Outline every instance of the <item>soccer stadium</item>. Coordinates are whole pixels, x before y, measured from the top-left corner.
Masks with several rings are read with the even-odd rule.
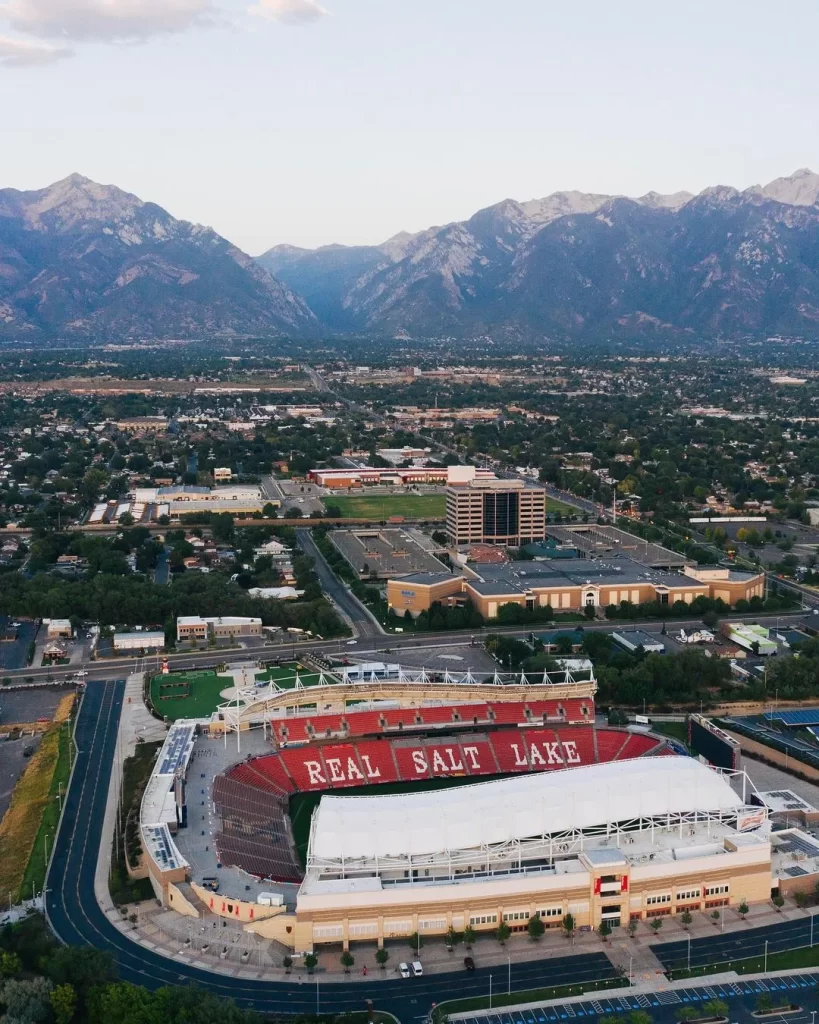
[[[582,928],[770,898],[772,884],[768,810],[743,771],[715,771],[644,728],[617,729],[596,724],[594,674],[568,672],[476,678],[469,673],[408,673],[393,665],[390,671],[355,680],[318,672],[310,685],[269,680],[266,685],[236,686],[209,718],[173,723],[142,802],[141,824],[149,871],[158,897],[168,906],[193,917],[211,913],[243,922],[246,928],[302,953],[328,943],[374,942],[454,931],[494,931],[502,921],[522,931],[534,915],[556,928],[569,913]]]

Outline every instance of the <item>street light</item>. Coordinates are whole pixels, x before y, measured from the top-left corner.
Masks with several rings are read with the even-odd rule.
[[[690,974],[691,968],[691,937],[690,932],[687,932],[687,967]]]
[[[763,973],[767,974],[767,968],[768,946],[768,940],[765,940],[764,959],[764,968]]]
[[[508,969],[508,994],[511,995],[511,956],[507,953]]]
[[[49,833],[44,834],[45,861],[46,868],[48,863],[48,845]]]
[[[492,1010],[492,976],[490,973],[489,978],[489,1009]]]

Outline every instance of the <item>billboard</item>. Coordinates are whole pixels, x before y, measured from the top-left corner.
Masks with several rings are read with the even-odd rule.
[[[740,761],[740,745],[712,722],[703,716],[693,714],[688,717],[688,745],[693,752],[702,757],[711,765],[724,769],[738,770]]]

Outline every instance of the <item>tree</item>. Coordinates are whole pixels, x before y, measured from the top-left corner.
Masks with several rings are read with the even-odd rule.
[[[713,910],[710,916],[713,922],[716,925],[720,918],[720,912],[717,910]]]
[[[375,959],[382,970],[384,970],[390,955],[388,950],[384,948],[379,948],[375,954]]]
[[[499,942],[503,944],[509,939],[511,932],[509,925],[504,921],[502,921],[496,931],[496,936]]]
[[[693,1007],[685,1006],[675,1012],[675,1018],[683,1024],[686,1022],[697,1018],[698,1012]]]
[[[285,969],[286,973],[290,973],[292,966],[293,960],[290,955],[285,955],[282,960],[282,964]]]
[[[725,1001],[718,999],[713,999],[703,1004],[702,1008],[709,1016],[718,1017],[726,1017],[729,1011],[729,1006]]]
[[[651,1015],[641,1010],[631,1012],[628,1016],[628,1020],[629,1024],[652,1024],[652,1019]]]
[[[534,914],[529,920],[527,927],[528,934],[533,941],[539,940],[543,935],[545,931],[545,926],[541,918],[538,914]]]
[[[663,922],[661,918],[657,918],[652,921],[650,926],[654,931],[656,935],[662,927]]]
[[[611,926],[608,921],[603,920],[600,924],[598,929],[601,939],[605,942],[612,931]]]
[[[315,953],[306,953],[304,960],[304,964],[309,974],[312,974],[315,968],[318,964],[318,958]]]
[[[744,920],[749,911],[748,905],[743,898],[737,909],[740,916]]]
[[[0,974],[4,978],[11,978],[15,977],[20,973],[22,965],[19,956],[13,952],[4,951],[0,956]]]
[[[781,908],[783,907],[785,902],[784,898],[780,895],[776,895],[771,899],[773,904],[777,910],[777,912],[781,912]]]
[[[568,938],[572,938],[575,930],[575,920],[573,914],[568,913],[563,917],[562,926]]]
[[[469,948],[473,945],[477,938],[476,933],[473,927],[470,925],[464,929],[464,942],[467,948]]]
[[[57,985],[50,995],[50,1001],[56,1024],[70,1024],[74,1016],[77,1003],[77,995],[72,985],[68,984]]]
[[[628,922],[627,930],[633,939],[638,928],[639,924],[638,920],[633,919]]]
[[[348,949],[342,952],[340,959],[340,962],[344,969],[344,973],[350,973],[350,968],[355,964],[355,959],[353,955]]]
[[[2,1001],[5,1006],[6,1014],[5,1019],[20,1024],[37,1024],[42,1021],[47,1021],[51,1013],[50,995],[52,986],[49,980],[40,976],[28,980],[11,980],[6,982],[2,991]]]
[[[763,992],[757,997],[756,1004],[756,1011],[762,1013],[767,1013],[773,1008],[773,1002],[770,996],[767,992]]]
[[[453,948],[457,943],[461,941],[461,935],[451,927],[447,931],[445,938],[445,942],[448,948]]]
[[[682,914],[680,918],[685,930],[687,931],[693,920],[691,913],[686,909]]]
[[[795,903],[800,909],[804,908],[807,904],[808,900],[807,895],[803,892],[796,892],[794,896]]]

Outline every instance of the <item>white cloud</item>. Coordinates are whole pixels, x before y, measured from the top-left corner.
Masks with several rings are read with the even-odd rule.
[[[20,40],[0,35],[0,67],[19,68],[42,66],[72,55],[73,51],[66,47],[58,47],[36,42]]]
[[[315,0],[259,0],[256,4],[249,9],[249,13],[271,19],[285,25],[300,25],[318,20],[330,13]]]
[[[0,17],[9,22],[14,29],[39,38],[84,41],[128,41],[145,39],[155,35],[182,31],[207,22],[214,11],[213,0],[5,0],[0,0]]]

